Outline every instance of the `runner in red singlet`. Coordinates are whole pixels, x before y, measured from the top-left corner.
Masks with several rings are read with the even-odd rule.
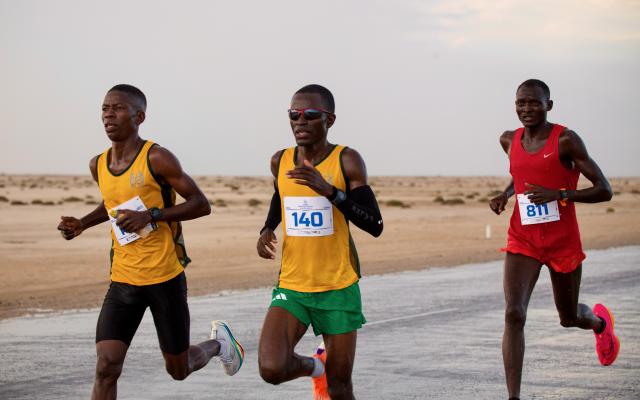
[[[532,79],[521,83],[516,94],[516,112],[524,127],[501,135],[500,142],[504,150],[509,156],[512,180],[503,193],[490,201],[490,207],[497,214],[503,212],[509,198],[515,194],[516,201],[509,228],[504,269],[505,325],[502,348],[509,399],[519,399],[524,351],[524,328],[529,300],[543,264],[549,267],[555,302],[562,326],[593,330],[596,337],[596,350],[601,365],[611,365],[616,359],[619,349],[619,340],[615,335],[613,314],[601,304],[596,304],[593,309],[578,302],[582,265],[584,258],[575,211],[574,202],[593,203],[607,201],[612,197],[611,187],[596,162],[589,157],[585,145],[576,133],[562,126],[547,121],[547,113],[553,107],[548,86],[542,81]],[[577,181],[581,173],[592,183],[591,187],[577,190]]]

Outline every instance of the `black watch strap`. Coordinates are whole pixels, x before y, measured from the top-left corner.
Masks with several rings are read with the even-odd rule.
[[[152,222],[156,222],[160,220],[162,218],[163,214],[162,210],[156,207],[152,207],[154,208],[150,208],[149,211],[151,216]]]

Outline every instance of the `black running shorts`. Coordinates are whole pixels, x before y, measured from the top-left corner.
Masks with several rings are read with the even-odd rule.
[[[109,289],[105,297],[97,323],[96,334],[96,343],[105,340],[120,340],[129,346],[148,306],[151,310],[158,337],[161,350],[165,353],[172,354],[180,354],[189,348],[190,318],[187,300],[187,287],[186,278],[184,272],[170,280],[156,285],[137,286],[118,282],[111,282]]]

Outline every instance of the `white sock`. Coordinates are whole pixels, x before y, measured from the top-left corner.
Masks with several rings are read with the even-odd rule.
[[[219,339],[215,339],[219,342],[220,346],[220,348],[218,356],[226,358],[230,357],[229,356],[229,354],[227,354],[228,350],[228,347],[225,339],[221,338],[217,338]]]
[[[324,372],[324,365],[320,359],[318,358],[313,358],[314,363],[314,367],[312,372],[310,376],[314,378],[321,376]]]

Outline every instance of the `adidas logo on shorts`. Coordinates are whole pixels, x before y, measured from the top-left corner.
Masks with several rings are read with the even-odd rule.
[[[274,297],[273,297],[272,301],[278,300],[282,300],[286,301],[287,299],[286,295],[283,293],[279,293]]]

